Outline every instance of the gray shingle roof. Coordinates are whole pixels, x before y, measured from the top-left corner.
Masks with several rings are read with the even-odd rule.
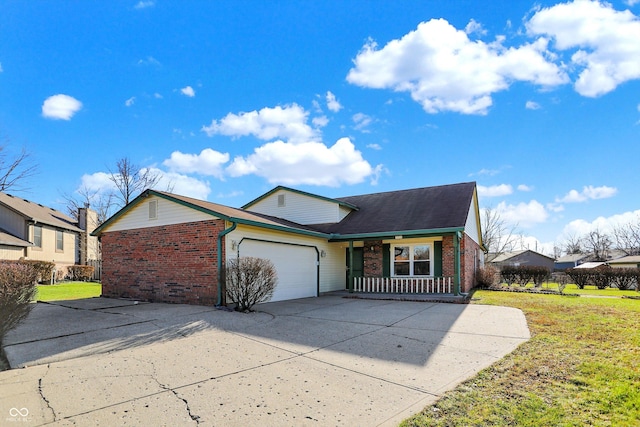
[[[475,182],[464,183],[378,193],[364,195],[338,198],[335,199],[358,207],[358,211],[352,211],[342,222],[335,224],[327,224],[314,227],[329,233],[337,233],[342,235],[441,229],[461,227],[465,226],[475,189]]]
[[[0,192],[0,202],[4,205],[25,217],[25,219],[71,231],[79,232],[83,232],[77,225],[74,219],[61,212],[43,205],[32,202],[28,200]]]

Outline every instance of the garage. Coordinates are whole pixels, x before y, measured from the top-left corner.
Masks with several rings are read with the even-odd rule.
[[[283,243],[248,239],[243,239],[238,246],[239,257],[255,257],[269,259],[275,266],[278,276],[278,282],[273,297],[270,301],[277,301],[317,296],[318,278],[318,253],[315,247]]]

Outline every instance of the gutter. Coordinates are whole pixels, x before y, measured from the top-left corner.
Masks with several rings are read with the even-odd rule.
[[[222,294],[223,287],[222,284],[222,260],[223,254],[222,245],[223,239],[226,235],[235,230],[237,226],[237,222],[232,222],[231,228],[227,228],[218,234],[217,245],[217,301],[216,306],[221,306],[223,301]]]

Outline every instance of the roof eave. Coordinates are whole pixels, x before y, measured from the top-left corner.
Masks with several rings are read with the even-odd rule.
[[[464,231],[465,227],[448,227],[446,228],[429,229],[419,230],[409,230],[380,232],[366,233],[344,234],[345,235],[336,234],[332,235],[329,241],[332,242],[359,240],[374,239],[382,239],[395,238],[393,239],[412,237],[410,238],[419,237],[432,237],[453,234],[457,232]]]

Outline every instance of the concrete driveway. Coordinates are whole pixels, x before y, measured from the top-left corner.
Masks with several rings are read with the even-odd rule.
[[[394,425],[438,399],[444,392],[506,355],[530,337],[524,316],[518,309],[490,306],[379,300],[346,299],[335,295],[316,298],[261,304],[255,313],[243,314],[207,307],[142,303],[102,298],[37,305],[27,320],[6,337],[5,350],[12,367],[28,367],[0,372],[0,422],[23,422],[27,425],[188,425],[342,425],[357,426]]]

